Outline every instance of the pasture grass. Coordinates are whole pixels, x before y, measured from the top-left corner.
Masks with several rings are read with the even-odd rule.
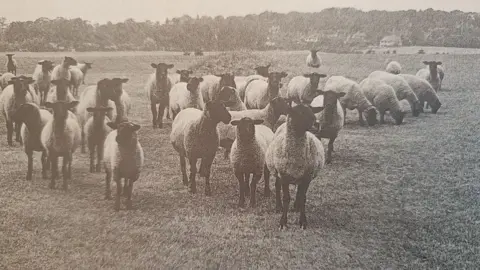
[[[178,54],[84,54],[76,60],[94,62],[85,83],[92,84],[105,77],[125,77],[131,80],[124,86],[133,99],[132,120],[142,125],[139,137],[145,151],[145,166],[134,188],[132,211],[113,212],[113,201],[104,200],[104,173],[88,173],[88,154],[75,153],[72,167],[73,177],[67,192],[49,189],[47,180],[41,180],[40,153],[35,154],[33,182],[25,181],[27,158],[20,146],[8,147],[3,116],[0,125],[0,269],[245,269],[359,269],[474,269],[480,264],[480,220],[479,113],[480,97],[479,56],[463,55],[348,55],[322,54],[324,65],[318,70],[329,75],[344,75],[360,81],[372,71],[384,68],[385,57],[398,60],[406,73],[415,73],[426,59],[437,59],[444,62],[446,73],[443,90],[439,93],[443,106],[436,115],[426,113],[415,119],[409,113],[402,126],[397,126],[387,117],[388,124],[368,128],[359,126],[356,112],[348,111],[347,124],[336,141],[333,164],[326,166],[322,176],[312,182],[307,197],[308,228],[302,231],[298,225],[298,213],[289,213],[287,230],[279,230],[280,215],[275,212],[274,196],[266,199],[263,195],[263,181],[259,184],[257,208],[238,209],[238,184],[228,163],[219,151],[212,167],[212,198],[203,194],[204,181],[197,179],[197,194],[191,195],[182,184],[178,158],[169,141],[170,120],[164,129],[152,129],[149,102],[144,90],[144,82],[153,71],[150,62],[171,62],[179,69],[195,66],[199,76],[211,69],[230,69],[235,66],[240,76],[254,72],[247,69],[259,64],[273,63],[271,70],[286,71],[289,75],[284,84],[292,77],[309,71],[305,64],[306,52],[256,52],[250,57],[223,54],[221,59],[237,63],[221,63],[214,58],[185,56]],[[30,74],[39,59],[51,59],[59,63],[64,53],[17,57],[19,74]]]

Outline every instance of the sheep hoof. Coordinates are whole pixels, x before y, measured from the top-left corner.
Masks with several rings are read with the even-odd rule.
[[[190,193],[195,194],[196,192],[196,187],[190,187],[189,190]]]
[[[264,196],[266,197],[270,197],[271,193],[271,190],[268,188],[267,187],[264,191]]]
[[[240,201],[238,204],[238,207],[243,209],[245,206],[244,201]]]
[[[119,204],[118,206],[116,205],[115,204],[114,210],[117,212],[119,212],[120,208]]]
[[[205,192],[205,196],[211,196],[212,194],[211,190],[210,189],[206,189]]]
[[[326,160],[326,164],[331,164],[332,160],[331,158],[327,158]]]
[[[283,211],[283,207],[281,205],[277,205],[276,207],[276,211],[277,213],[281,213]]]
[[[32,181],[32,175],[31,174],[27,174],[26,179],[28,181]]]
[[[101,171],[101,165],[97,165],[96,170],[96,172],[100,173]]]
[[[256,206],[256,202],[254,201],[250,201],[250,206],[251,208],[255,208]]]
[[[95,167],[94,166],[90,166],[90,173],[94,173],[95,171]]]
[[[107,200],[112,200],[112,196],[109,194],[107,195],[105,195],[104,199]]]
[[[299,223],[300,224],[300,228],[304,229],[305,231],[307,224],[306,220],[302,220],[302,218]]]
[[[48,177],[46,173],[47,172],[42,172],[42,179],[48,179]]]
[[[133,209],[132,205],[132,201],[127,200],[126,205],[126,209],[128,210],[132,210]]]
[[[182,179],[183,185],[188,186],[188,179],[185,177]]]
[[[287,221],[285,217],[284,219],[283,215],[280,221],[280,229],[284,229],[285,228],[286,230],[287,226]]]
[[[50,183],[49,186],[50,189],[55,189],[55,184],[54,183]]]

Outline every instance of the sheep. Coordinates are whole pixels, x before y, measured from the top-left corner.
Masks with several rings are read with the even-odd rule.
[[[173,121],[170,137],[170,141],[174,149],[179,153],[183,185],[189,185],[190,193],[196,193],[196,183],[195,178],[197,171],[197,159],[202,159],[199,174],[205,178],[205,196],[211,196],[210,181],[210,173],[212,163],[215,157],[216,151],[219,145],[219,137],[217,129],[217,125],[220,121],[226,124],[231,121],[231,115],[220,100],[214,100],[206,103],[203,111],[193,108],[188,108],[181,111]],[[190,181],[188,180],[186,172],[186,163],[185,158],[188,159],[190,166]]]
[[[324,74],[319,74],[314,72],[312,73],[307,73],[302,76],[296,76],[292,78],[288,84],[287,89],[287,94],[286,98],[290,101],[290,106],[292,105],[292,101],[297,104],[304,103],[309,105],[318,94],[318,88],[319,82],[321,78],[325,78],[327,76]]]
[[[110,183],[112,178],[116,182],[117,192],[114,208],[115,212],[120,210],[120,197],[122,190],[121,179],[124,178],[124,194],[127,198],[126,205],[126,209],[132,209],[132,202],[131,200],[133,187],[133,183],[138,180],[142,168],[144,163],[144,151],[138,139],[137,131],[140,129],[140,125],[127,121],[122,121],[118,123],[110,121],[107,125],[114,130],[109,133],[105,140],[103,161],[106,174],[106,182],[105,199],[111,199]]]
[[[7,70],[7,72],[14,74],[16,77],[17,61],[11,57],[16,54],[6,54],[7,58],[7,62],[6,62],[5,66]]]
[[[377,122],[376,115],[377,113],[375,108],[365,96],[361,90],[359,84],[354,81],[349,79],[342,76],[331,76],[327,81],[325,85],[325,91],[331,90],[338,93],[343,92],[347,94],[339,99],[342,106],[344,114],[344,122],[346,117],[346,109],[352,110],[357,109],[358,112],[360,125],[364,126],[365,124],[363,117],[363,113],[366,113],[367,117],[367,122],[369,126],[374,126]]]
[[[314,113],[318,112],[321,108],[312,108],[308,105],[300,104],[289,109],[286,123],[281,126],[276,132],[273,140],[267,149],[265,156],[267,167],[270,173],[275,176],[276,204],[277,211],[284,211],[280,220],[280,227],[283,228],[287,223],[287,214],[290,202],[289,185],[294,184],[298,186],[294,208],[300,211],[299,225],[305,229],[307,224],[305,210],[306,194],[311,181],[319,175],[325,163],[325,155],[323,146],[320,140],[308,131],[315,122],[315,117]],[[283,190],[283,204],[282,204],[280,191]]]
[[[176,83],[183,82],[188,83],[190,76],[194,72],[191,70],[177,70],[175,74],[170,74],[168,75],[172,83],[172,85],[175,85]]]
[[[445,72],[443,66],[439,65],[438,64],[437,68],[441,83],[442,81],[442,84],[445,76]]]
[[[419,116],[421,110],[419,101],[417,97],[411,88],[408,83],[403,77],[383,71],[374,71],[367,77],[370,78],[378,79],[383,81],[389,85],[394,88],[398,100],[406,99],[409,103],[411,108],[412,114],[415,117]]]
[[[252,82],[256,80],[262,80],[266,82],[268,82],[268,74],[265,78],[263,75],[255,74],[256,75],[251,75],[246,77],[244,81],[237,84],[237,90],[242,101],[244,102],[245,100],[245,91],[248,85]]]
[[[230,87],[237,88],[234,78],[235,76],[230,73],[222,73],[224,74],[208,75],[202,76],[203,80],[200,85],[200,89],[205,103],[209,101],[217,100],[220,93],[224,86],[228,86]]]
[[[180,82],[174,85],[171,90],[169,94],[169,108],[171,112],[172,118],[174,120],[177,114],[182,110],[188,108],[196,108],[203,111],[205,104],[201,92],[199,88],[199,84],[204,80],[200,77],[191,77],[188,83]]]
[[[174,64],[158,63],[159,64],[152,63],[151,66],[157,71],[150,76],[145,86],[147,94],[150,100],[151,109],[152,117],[152,122],[153,128],[163,128],[163,117],[165,110],[168,105],[169,101],[169,93],[173,84],[171,79],[168,75],[168,69],[174,68]],[[158,113],[157,111],[156,104],[158,104]]]
[[[249,83],[246,88],[245,93],[245,104],[248,109],[262,109],[266,107],[272,99],[278,96],[279,90],[281,87],[281,79],[287,77],[288,74],[284,72],[270,72],[268,78],[268,82],[261,80],[255,80]]]
[[[64,79],[71,80],[70,66],[74,66],[77,65],[77,61],[74,58],[66,56],[65,57],[61,64],[58,65],[54,67],[52,71],[51,78],[52,80],[56,80],[64,78]]]
[[[244,99],[244,94],[246,86],[248,80],[253,76],[257,78],[264,78],[266,79],[268,77],[269,69],[271,66],[271,64],[269,64],[265,66],[258,66],[253,69],[257,72],[256,73],[255,75],[245,76],[235,76],[235,78],[234,79],[237,87],[236,87],[239,92],[242,102]]]
[[[322,62],[320,58],[319,56],[318,58],[317,52],[320,51],[316,49],[312,49],[308,55],[306,59],[306,63],[308,67],[318,68],[321,66]]]
[[[227,86],[225,86],[222,91],[222,95],[226,97],[228,101],[224,104],[229,107],[227,109],[230,111],[242,111],[247,109],[244,103],[241,99],[239,94],[235,88]]]
[[[84,79],[84,73],[76,66],[71,66],[69,70],[71,75],[71,79],[72,85],[71,83],[72,88],[72,92],[75,97],[78,97],[78,92],[79,88],[82,83]]]
[[[78,105],[78,101],[75,100],[70,102],[64,101],[57,101],[53,103],[47,101],[44,106],[53,110],[53,118],[46,124],[41,133],[41,142],[47,154],[51,167],[51,181],[48,188],[55,189],[55,181],[58,176],[58,158],[63,156],[63,164],[62,168],[63,180],[63,188],[66,192],[68,185],[67,181],[71,178],[71,165],[73,158],[73,154],[80,144],[81,136],[81,129],[75,115],[70,113],[69,109],[73,108]]]
[[[131,105],[131,99],[127,92],[123,88],[123,84],[128,82],[130,80],[127,78],[112,78],[110,84],[109,90],[107,93],[110,100],[114,102],[115,106],[113,113],[112,120],[115,119],[115,122],[118,123],[123,120],[127,120],[130,113]]]
[[[50,83],[54,85],[51,87],[47,94],[46,98],[46,102],[55,103],[53,102],[60,101],[65,101],[69,102],[75,100],[74,96],[72,94],[69,89],[71,85],[71,81],[63,78],[61,79],[51,80]]]
[[[103,159],[104,142],[107,136],[112,130],[107,124],[109,121],[108,117],[106,117],[106,113],[112,110],[112,107],[106,107],[99,106],[95,107],[88,107],[86,110],[94,115],[88,119],[83,129],[83,134],[85,134],[86,139],[90,154],[90,172],[101,172],[101,163]],[[97,163],[95,167],[95,151],[97,151]]]
[[[238,111],[230,111],[231,118],[234,120],[240,120],[241,118],[248,117],[254,120],[263,120],[262,124],[273,130],[276,123],[280,116],[286,114],[288,110],[288,105],[286,101],[282,97],[278,97],[270,101],[271,102],[263,109],[254,109]],[[225,158],[227,158],[230,152],[231,146],[236,137],[236,130],[234,126],[230,124],[225,124],[219,123],[218,126],[220,146],[225,149]]]
[[[51,72],[53,68],[53,62],[48,60],[42,60],[38,62],[36,67],[32,76],[34,80],[34,84],[33,84],[36,90],[40,93],[41,102],[42,106],[46,101],[48,91],[49,92],[50,88],[51,76]]]
[[[395,93],[395,89],[381,80],[370,78],[366,78],[360,83],[360,87],[366,98],[376,107],[380,114],[380,124],[384,124],[385,122],[384,118],[386,110],[390,111],[390,114],[395,121],[395,124],[398,125],[402,124],[405,114],[401,107],[400,103]]]
[[[273,131],[262,124],[263,120],[259,119],[255,120],[245,117],[239,120],[235,120],[231,121],[231,125],[236,126],[236,138],[232,145],[230,156],[230,162],[239,183],[240,196],[238,206],[243,208],[245,201],[245,194],[250,195],[250,206],[255,208],[256,200],[255,196],[256,190],[256,186],[263,173],[265,184],[264,192],[266,197],[270,196],[269,179],[269,172],[265,164],[265,153],[269,144],[273,141],[274,135]],[[251,186],[249,184],[250,174],[253,174]]]
[[[2,74],[0,77],[0,90],[2,90],[6,88],[9,84],[9,82],[15,75],[7,72],[7,73]]]
[[[48,159],[47,154],[40,140],[41,133],[47,122],[51,121],[53,118],[52,114],[47,110],[39,108],[37,104],[33,103],[23,103],[16,111],[11,118],[16,122],[21,122],[24,124],[21,128],[21,135],[24,146],[24,151],[28,158],[28,164],[26,180],[31,182],[33,171],[33,151],[42,152],[41,160],[42,166],[42,175],[43,179],[47,179]]]
[[[323,94],[318,96],[312,101],[311,106],[318,108],[323,108],[323,110],[315,114],[318,124],[318,129],[314,133],[318,139],[324,138],[329,140],[327,151],[326,164],[330,164],[332,161],[332,154],[334,150],[334,143],[344,125],[345,114],[339,99],[348,94],[344,92],[338,92],[326,89],[321,93]]]
[[[85,84],[85,78],[89,69],[93,69],[92,68],[93,63],[91,62],[85,62],[83,63],[77,63],[77,66],[82,72],[83,73],[82,84]]]
[[[8,85],[3,91],[0,95],[0,111],[3,115],[6,121],[7,135],[7,142],[9,146],[13,146],[13,123],[12,116],[19,107],[23,104],[28,102],[33,103],[39,104],[39,99],[29,86],[33,81],[32,77],[27,77],[23,76],[15,77],[11,78]],[[20,135],[22,123],[18,122],[15,123],[16,142],[22,143]]]
[[[438,70],[438,66],[443,64],[441,63],[443,62],[429,61],[424,61],[423,63],[428,66],[428,68],[424,68],[419,70],[416,74],[416,76],[417,76],[428,81],[432,86],[436,93],[437,92],[441,90],[441,88],[442,80],[444,75],[442,75],[442,79],[440,76]]]
[[[420,108],[422,112],[424,107],[425,103],[432,108],[431,111],[435,115],[439,109],[442,105],[436,92],[428,81],[417,76],[409,74],[400,74],[407,82],[412,89],[416,95],[420,103]]]
[[[396,74],[396,75],[401,73],[402,72],[402,68],[399,62],[395,61],[388,61],[388,62],[386,66],[386,72],[388,72],[392,74]]]

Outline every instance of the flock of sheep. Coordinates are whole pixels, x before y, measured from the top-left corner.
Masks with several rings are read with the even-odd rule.
[[[425,110],[425,102],[435,114],[441,106],[437,93],[441,88],[444,72],[440,62],[423,62],[428,66],[414,75],[402,74],[400,63],[389,60],[385,71],[375,71],[359,83],[342,76],[329,76],[313,72],[293,77],[288,83],[285,93],[279,93],[287,73],[269,71],[270,65],[255,67],[257,75],[237,76],[227,73],[194,77],[192,70],[177,70],[175,74],[168,71],[175,65],[161,62],[150,65],[156,71],[149,77],[145,87],[151,106],[153,128],[163,128],[164,111],[173,120],[170,140],[173,148],[178,152],[183,183],[192,193],[196,192],[197,159],[202,159],[197,173],[205,179],[205,195],[211,195],[210,182],[211,166],[218,150],[223,148],[239,184],[239,206],[243,208],[247,195],[253,208],[256,203],[256,185],[263,176],[265,197],[270,195],[269,175],[275,176],[276,210],[282,213],[280,227],[286,226],[290,199],[289,184],[299,185],[293,207],[300,212],[299,226],[306,228],[307,221],[305,211],[306,194],[310,183],[332,159],[333,144],[344,125],[346,110],[358,110],[360,124],[365,125],[364,115],[369,126],[377,124],[377,112],[382,125],[387,110],[397,124],[402,124],[405,114],[400,105],[400,100],[408,100],[414,117]],[[93,63],[79,63],[71,57],[65,57],[59,66],[48,60],[38,62],[32,77],[15,75],[17,63],[8,55],[7,72],[0,77],[0,109],[6,121],[8,145],[13,145],[13,132],[16,132],[16,141],[22,143],[28,158],[27,181],[32,179],[33,151],[42,152],[42,177],[47,179],[47,170],[51,169],[50,188],[55,188],[55,181],[58,177],[58,158],[63,157],[63,188],[67,189],[73,155],[78,147],[84,154],[88,145],[90,157],[90,172],[101,172],[102,164],[106,174],[105,199],[111,199],[110,183],[112,178],[116,183],[117,191],[114,209],[119,211],[121,194],[126,197],[126,208],[130,210],[133,184],[139,177],[144,160],[144,153],[137,136],[140,126],[128,120],[131,106],[130,96],[121,86],[129,80],[122,78],[103,79],[85,89],[78,96],[78,90]],[[317,68],[323,64],[313,49],[305,60],[308,67]],[[329,139],[326,157],[321,138]],[[325,78],[325,87],[319,87],[319,82]],[[186,168],[189,162],[189,176]]]

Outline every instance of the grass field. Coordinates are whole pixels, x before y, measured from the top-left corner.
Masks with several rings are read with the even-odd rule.
[[[446,71],[443,90],[439,93],[443,106],[436,115],[426,113],[415,119],[409,114],[401,127],[389,124],[367,128],[359,126],[356,113],[349,111],[346,126],[336,141],[333,164],[326,166],[322,176],[311,183],[307,198],[308,229],[302,231],[297,224],[299,214],[289,213],[289,229],[279,230],[280,215],[275,212],[274,196],[266,199],[260,187],[257,208],[237,209],[238,184],[228,163],[219,152],[212,167],[212,197],[204,197],[202,181],[198,181],[198,193],[192,196],[182,184],[178,158],[169,141],[170,120],[164,129],[152,130],[148,100],[144,92],[144,83],[151,72],[150,62],[173,62],[176,68],[185,68],[207,57],[189,57],[178,54],[96,54],[74,54],[79,61],[94,61],[93,69],[89,72],[85,83],[92,84],[104,77],[126,77],[130,79],[124,88],[132,97],[134,103],[132,120],[142,125],[139,137],[145,151],[146,163],[139,180],[134,184],[133,211],[113,212],[113,201],[104,201],[104,173],[91,174],[88,170],[88,154],[74,153],[73,178],[68,192],[48,189],[48,180],[41,180],[39,153],[35,155],[33,183],[25,180],[27,159],[21,147],[7,147],[4,119],[0,119],[0,269],[307,269],[472,269],[480,266],[480,136],[479,132],[480,80],[480,55],[322,55],[324,64],[319,70],[330,75],[342,75],[361,80],[372,71],[383,68],[386,57],[398,60],[406,73],[416,73],[425,58],[443,61]],[[217,70],[235,67],[235,71],[247,71],[255,64],[251,61],[272,62],[272,70],[287,71],[291,77],[308,71],[304,63],[306,52],[262,52],[221,65]],[[37,61],[44,58],[60,61],[64,53],[18,55],[19,74],[31,73]],[[211,67],[198,66],[204,75]]]

